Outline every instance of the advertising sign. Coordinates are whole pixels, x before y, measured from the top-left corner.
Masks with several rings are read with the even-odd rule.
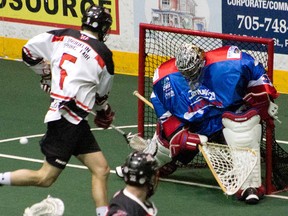
[[[239,35],[243,35],[266,38],[274,38],[275,53],[286,54],[288,53],[288,1],[262,0],[222,0],[222,33],[229,33]]]
[[[1,18],[5,21],[38,25],[47,26],[52,26],[62,28],[66,28],[67,27],[79,29],[81,25],[81,19],[82,15],[85,10],[89,5],[94,3],[98,5],[103,6],[109,9],[113,19],[113,23],[111,27],[111,33],[115,34],[119,34],[119,19],[118,0],[75,0],[0,0],[0,10]]]

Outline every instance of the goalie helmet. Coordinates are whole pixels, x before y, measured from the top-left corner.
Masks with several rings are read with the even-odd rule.
[[[112,24],[112,18],[108,9],[94,4],[89,7],[86,10],[83,15],[82,20],[82,30],[84,26],[93,32],[97,32],[99,37],[100,42],[101,41],[105,41],[109,30]]]
[[[153,195],[157,186],[159,176],[158,173],[158,163],[151,154],[149,154],[137,151],[132,153],[127,157],[125,164],[123,166],[123,174],[125,183],[129,185],[135,186],[139,186],[141,187],[147,185],[148,187],[148,192],[147,197],[149,197]]]
[[[202,49],[195,45],[190,43],[183,43],[179,48],[176,55],[176,65],[179,70],[185,77],[193,82],[198,79],[199,75],[200,75],[201,69],[204,65],[204,52]]]

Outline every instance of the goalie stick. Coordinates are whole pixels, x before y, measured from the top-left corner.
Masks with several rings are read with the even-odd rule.
[[[228,195],[233,195],[238,191],[249,176],[253,169],[256,165],[257,161],[257,155],[253,149],[247,148],[230,148],[226,145],[207,142],[202,145],[197,145],[215,179],[224,193]],[[133,94],[150,107],[154,110],[153,104],[144,97],[136,90]]]
[[[137,97],[147,105],[151,108],[154,109],[154,108],[153,104],[144,97],[136,90],[133,92],[133,96],[134,95]]]

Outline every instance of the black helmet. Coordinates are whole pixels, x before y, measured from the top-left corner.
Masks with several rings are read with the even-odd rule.
[[[147,185],[148,187],[148,197],[152,196],[157,186],[158,180],[158,163],[151,154],[149,154],[137,151],[132,153],[127,157],[125,164],[123,166],[123,170],[124,180],[126,184],[134,186],[142,186]]]
[[[89,7],[86,10],[83,15],[82,20],[82,30],[84,26],[85,27],[94,32],[98,32],[99,40],[101,41],[105,41],[105,37],[112,24],[112,18],[108,9],[94,4]]]

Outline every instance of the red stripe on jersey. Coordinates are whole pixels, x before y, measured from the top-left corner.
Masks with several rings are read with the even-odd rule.
[[[71,97],[59,95],[60,94],[56,94],[52,92],[51,91],[50,95],[56,98],[67,101],[73,99]]]
[[[78,116],[72,112],[69,108],[64,106],[62,109],[66,111],[69,115],[77,121],[81,121],[83,119],[79,118],[79,116]]]
[[[104,69],[105,63],[103,60],[100,55],[97,55],[95,58],[98,63],[102,69],[103,67]]]
[[[52,41],[53,42],[63,41],[64,37],[65,36],[53,36]]]
[[[28,57],[32,58],[33,57],[29,49],[24,46],[23,49],[23,50]]]
[[[263,84],[265,85],[260,85],[256,86],[248,87],[248,92],[257,93],[267,92],[270,97],[274,99],[275,99],[279,96],[279,92],[278,94],[277,91],[274,87],[269,85],[270,84]]]
[[[205,57],[206,63],[205,61],[205,66],[212,64],[216,62],[226,61],[227,60],[235,60],[240,58],[228,58],[228,51],[231,46],[225,46],[205,53]]]
[[[164,77],[172,73],[178,72],[179,71],[177,67],[176,66],[176,60],[175,58],[171,58],[171,59],[165,62],[159,66],[156,72],[157,74],[158,72],[158,76],[156,80],[155,79],[153,84],[157,83],[160,80]]]
[[[89,107],[78,101],[76,101],[76,104],[84,110],[87,111],[91,111],[91,109]]]
[[[57,110],[50,107],[49,106],[49,110],[54,112],[58,111]]]

